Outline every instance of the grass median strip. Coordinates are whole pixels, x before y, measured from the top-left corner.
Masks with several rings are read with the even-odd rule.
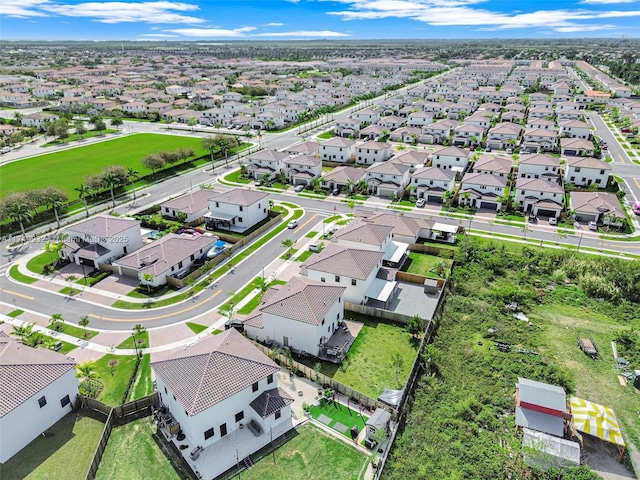
[[[13,279],[21,283],[30,284],[36,283],[37,279],[21,273],[17,265],[13,265],[10,269],[9,274]]]
[[[200,324],[192,322],[186,322],[186,326],[190,329],[196,334],[198,334],[207,329],[208,327],[205,325]]]

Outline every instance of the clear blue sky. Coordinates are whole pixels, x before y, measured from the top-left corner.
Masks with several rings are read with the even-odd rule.
[[[68,0],[0,0],[0,39],[9,40],[234,40],[321,39],[392,39],[469,38],[640,37],[640,0],[345,0],[190,0],[90,1]]]

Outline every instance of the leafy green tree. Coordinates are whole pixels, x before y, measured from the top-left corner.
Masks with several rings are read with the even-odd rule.
[[[400,354],[396,352],[394,352],[391,357],[390,365],[394,370],[395,375],[396,383],[398,387],[402,387],[402,382],[400,381],[400,377],[402,373],[404,366],[404,360]]]
[[[119,127],[123,125],[123,121],[121,117],[119,116],[115,116],[111,118],[110,122],[111,126],[116,128],[117,132],[119,129]]]
[[[155,174],[155,171],[164,167],[166,161],[156,153],[152,153],[145,156],[142,161],[142,165],[146,168],[151,169],[153,174]]]
[[[105,184],[110,191],[112,202],[113,209],[116,207],[115,196],[114,191],[116,187],[120,185],[120,180],[116,174],[112,172],[108,172],[103,178]]]
[[[83,121],[81,120],[78,120],[74,121],[74,129],[76,134],[81,138],[83,138],[87,131],[86,127]]]
[[[85,209],[86,218],[90,217],[89,216],[89,213],[87,201],[87,197],[91,195],[91,190],[87,185],[83,184],[80,185],[80,186],[74,189],[74,190],[78,192],[78,196],[83,202]]]
[[[287,249],[286,254],[287,257],[291,257],[291,250],[294,244],[293,240],[289,239],[284,239],[286,240],[282,240],[281,245]]]
[[[96,370],[96,365],[94,361],[90,360],[79,364],[76,367],[76,377],[85,381],[94,380],[100,378],[100,377]]]
[[[424,333],[425,326],[424,322],[420,316],[417,314],[411,317],[407,322],[406,327],[407,332],[411,334],[412,336],[417,337]]]
[[[150,293],[151,283],[153,280],[153,275],[149,273],[143,273],[143,279],[146,283],[147,281],[147,292]]]
[[[84,331],[83,336],[83,338],[87,338],[87,334],[86,327],[90,324],[90,320],[89,316],[85,315],[79,320],[78,325],[82,327]]]
[[[62,327],[62,323],[64,323],[64,319],[62,314],[60,313],[56,313],[52,314],[49,320],[49,324],[54,330],[59,331]]]

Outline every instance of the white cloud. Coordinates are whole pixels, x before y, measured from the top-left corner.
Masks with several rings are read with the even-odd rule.
[[[633,3],[637,0],[583,0],[579,3],[588,4],[604,5],[609,4],[618,4]]]
[[[198,6],[180,2],[160,1],[150,2],[89,2],[70,5],[60,4],[47,4],[42,6],[44,10],[64,16],[91,18],[98,22],[111,24],[129,22],[154,23],[166,23],[171,24],[180,23],[185,24],[203,23],[203,19],[176,12],[190,12],[199,10]]]
[[[535,28],[549,28],[562,33],[608,29],[613,27],[610,25],[597,25],[577,23],[601,18],[620,18],[640,15],[639,11],[613,11],[605,12],[582,9],[574,10],[565,9],[553,10],[540,10],[528,13],[512,12],[498,12],[473,7],[480,0],[336,0],[340,3],[349,5],[348,10],[327,12],[330,15],[338,16],[347,20],[394,18],[403,18],[412,19],[433,26],[463,26],[484,27],[483,30],[493,30]],[[587,1],[604,2],[614,0],[585,0]]]
[[[285,24],[277,22],[273,22],[271,23],[267,23],[266,26],[282,26]]]
[[[243,27],[236,29],[229,29],[209,28],[211,29],[199,28],[172,29],[166,30],[166,31],[178,34],[183,36],[203,38],[208,37],[244,37],[246,33],[256,30],[256,27]]]
[[[171,34],[162,34],[158,33],[160,34],[141,34],[137,36],[142,37],[162,38],[175,38],[179,37],[179,35]]]
[[[49,0],[3,0],[1,5],[0,16],[5,16],[17,18],[38,17],[43,17],[48,16],[48,14],[34,9],[48,3]]]
[[[254,37],[312,37],[317,38],[340,37],[347,37],[351,35],[338,32],[323,30],[325,31],[303,31],[281,32],[277,32],[263,33],[251,35]]]

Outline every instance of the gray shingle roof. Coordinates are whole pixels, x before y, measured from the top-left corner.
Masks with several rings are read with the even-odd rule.
[[[299,277],[293,277],[287,284],[279,288],[277,292],[269,297],[269,301],[263,303],[259,309],[263,313],[271,314],[281,317],[309,324],[318,325],[335,303],[344,293],[345,287],[336,286],[304,279]]]
[[[230,397],[272,374],[278,373],[279,367],[238,332],[234,329],[230,329],[218,335],[211,336],[191,347],[171,354],[151,363],[154,373],[160,377],[189,415],[193,416]]]
[[[114,236],[130,228],[135,225],[140,225],[140,221],[133,219],[109,216],[105,215],[100,215],[80,222],[68,228],[68,231],[88,235],[102,237]]]
[[[47,349],[33,348],[26,346],[3,335],[0,339],[0,418],[3,417],[66,373],[75,368],[76,363],[63,355]]]
[[[290,404],[294,402],[294,399],[287,394],[284,390],[279,388],[264,391],[263,393],[250,403],[250,405],[262,418],[266,418]]]
[[[209,199],[216,194],[210,190],[196,190],[196,191],[188,193],[167,201],[160,204],[160,207],[165,207],[186,213],[193,213],[209,207]]]
[[[351,241],[373,245],[382,246],[385,240],[392,230],[392,227],[384,225],[373,225],[369,223],[359,222],[352,222],[351,224],[336,233],[334,237],[337,241],[344,240]]]

